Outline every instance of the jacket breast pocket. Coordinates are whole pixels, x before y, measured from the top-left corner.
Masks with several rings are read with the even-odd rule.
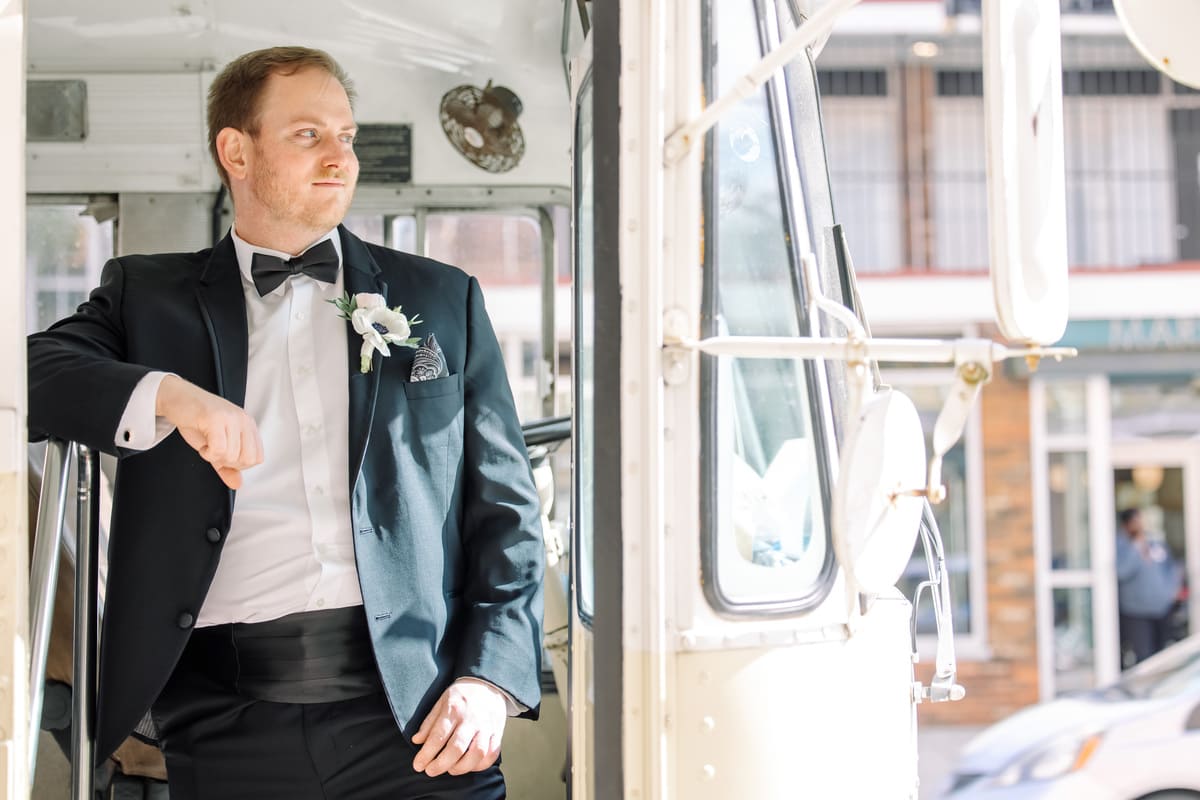
[[[414,382],[402,382],[402,387],[407,399],[411,401],[415,400],[453,395],[462,396],[462,377],[461,373],[438,379]]]

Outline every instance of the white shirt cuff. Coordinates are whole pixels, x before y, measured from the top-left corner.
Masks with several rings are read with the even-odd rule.
[[[490,686],[500,692],[504,698],[507,705],[507,716],[512,717],[517,716],[529,709],[519,703],[506,691],[487,680],[474,677],[460,677],[454,682],[472,682],[481,683]]]
[[[117,428],[115,443],[118,448],[136,451],[152,449],[175,430],[175,426],[162,417],[155,415],[157,394],[163,379],[171,373],[153,371],[147,374],[141,379],[132,392]]]

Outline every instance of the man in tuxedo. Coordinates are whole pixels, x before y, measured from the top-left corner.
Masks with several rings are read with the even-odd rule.
[[[340,67],[322,51],[287,46],[248,53],[227,66],[209,89],[209,147],[234,201],[234,228],[216,247],[198,253],[119,257],[106,264],[100,285],[74,315],[29,339],[30,434],[69,438],[120,456],[114,495],[100,661],[97,757],[105,758],[150,712],[166,757],[172,799],[503,798],[497,759],[506,716],[536,716],[539,701],[543,556],[537,497],[499,347],[475,280],[454,267],[364,243],[341,226],[357,181],[351,84]],[[356,332],[329,300],[354,297],[360,307],[400,308],[438,342],[417,359],[434,378],[415,370],[410,346],[372,347],[375,332],[407,337],[393,313]]]

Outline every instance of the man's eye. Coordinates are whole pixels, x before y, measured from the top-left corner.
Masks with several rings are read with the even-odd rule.
[[[299,132],[298,135],[304,138],[311,138],[315,139],[317,136],[316,131],[312,129],[307,129]]]
[[[341,137],[343,142],[353,145],[356,141],[356,135],[350,134],[346,134]]]

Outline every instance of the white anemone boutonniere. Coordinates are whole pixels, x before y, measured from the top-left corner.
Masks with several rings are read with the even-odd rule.
[[[401,312],[401,305],[389,309],[382,295],[375,293],[358,293],[352,296],[347,293],[340,298],[329,300],[337,309],[342,317],[350,322],[356,332],[362,336],[363,342],[360,354],[360,373],[370,372],[373,353],[378,350],[385,357],[390,356],[389,344],[417,349],[420,342],[419,337],[410,337],[411,327],[420,324],[419,314],[410,318]]]

